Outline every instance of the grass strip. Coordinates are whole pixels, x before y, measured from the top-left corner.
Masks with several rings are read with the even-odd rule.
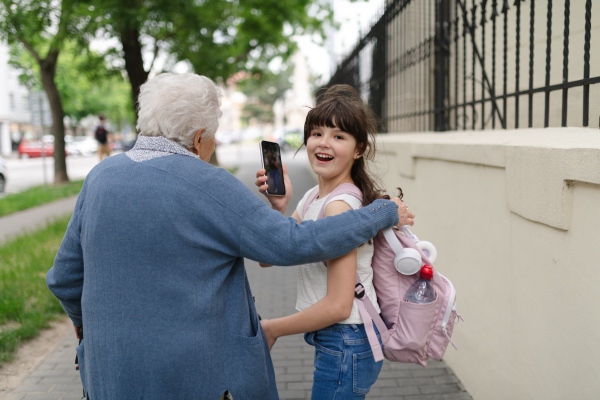
[[[64,313],[60,304],[47,287],[45,281],[46,273],[53,264],[55,256],[66,230],[70,216],[64,216],[49,223],[45,228],[29,233],[18,236],[0,246],[0,366],[7,361],[11,360],[14,352],[22,341],[37,336],[40,329],[49,327],[49,321]]]
[[[83,184],[83,180],[77,180],[64,185],[48,186],[43,185],[34,187],[18,193],[6,195],[0,199],[0,217],[19,211],[41,205],[63,198],[78,194],[81,190]]]

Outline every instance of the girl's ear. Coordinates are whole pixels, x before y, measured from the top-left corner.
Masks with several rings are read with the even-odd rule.
[[[361,158],[363,156],[364,152],[364,147],[357,147],[355,151],[354,158],[355,160]]]

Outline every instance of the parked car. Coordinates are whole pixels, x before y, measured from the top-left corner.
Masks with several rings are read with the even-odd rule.
[[[26,142],[22,142],[18,147],[18,153],[20,158],[25,159],[27,158],[42,157],[42,141],[28,141]],[[44,145],[45,156],[49,157],[53,156],[54,150],[54,143],[45,142]]]
[[[6,166],[4,161],[2,157],[0,157],[0,194],[4,193],[6,186]]]
[[[98,145],[97,141],[93,138],[88,136],[65,136],[65,148],[68,155],[82,155],[84,156],[91,155],[97,151]]]
[[[290,131],[284,132],[281,138],[276,141],[280,146],[283,151],[287,151],[293,149],[297,149],[301,147],[303,143],[304,135],[302,131],[298,130],[293,130],[295,131]]]

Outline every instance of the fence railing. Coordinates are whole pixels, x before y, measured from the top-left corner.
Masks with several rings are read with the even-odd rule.
[[[476,129],[487,129],[562,126],[589,126],[600,118],[600,85],[592,86],[600,83],[600,51],[591,52],[592,38],[600,38],[600,13],[592,21],[592,0],[569,1],[499,0],[390,0],[379,18],[340,65],[328,84],[346,83],[356,87],[381,119],[383,132]]]

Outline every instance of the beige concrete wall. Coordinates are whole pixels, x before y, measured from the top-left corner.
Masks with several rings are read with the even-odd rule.
[[[444,358],[475,400],[538,399],[600,399],[600,226],[600,132],[596,129],[574,128],[465,132],[441,134],[391,134],[378,136],[377,171],[389,191],[400,185],[405,192],[405,201],[417,216],[414,231],[420,238],[434,242],[439,252],[436,268],[451,279],[457,290],[457,306],[466,321],[455,326],[453,338],[459,348],[458,353],[450,345]]]

